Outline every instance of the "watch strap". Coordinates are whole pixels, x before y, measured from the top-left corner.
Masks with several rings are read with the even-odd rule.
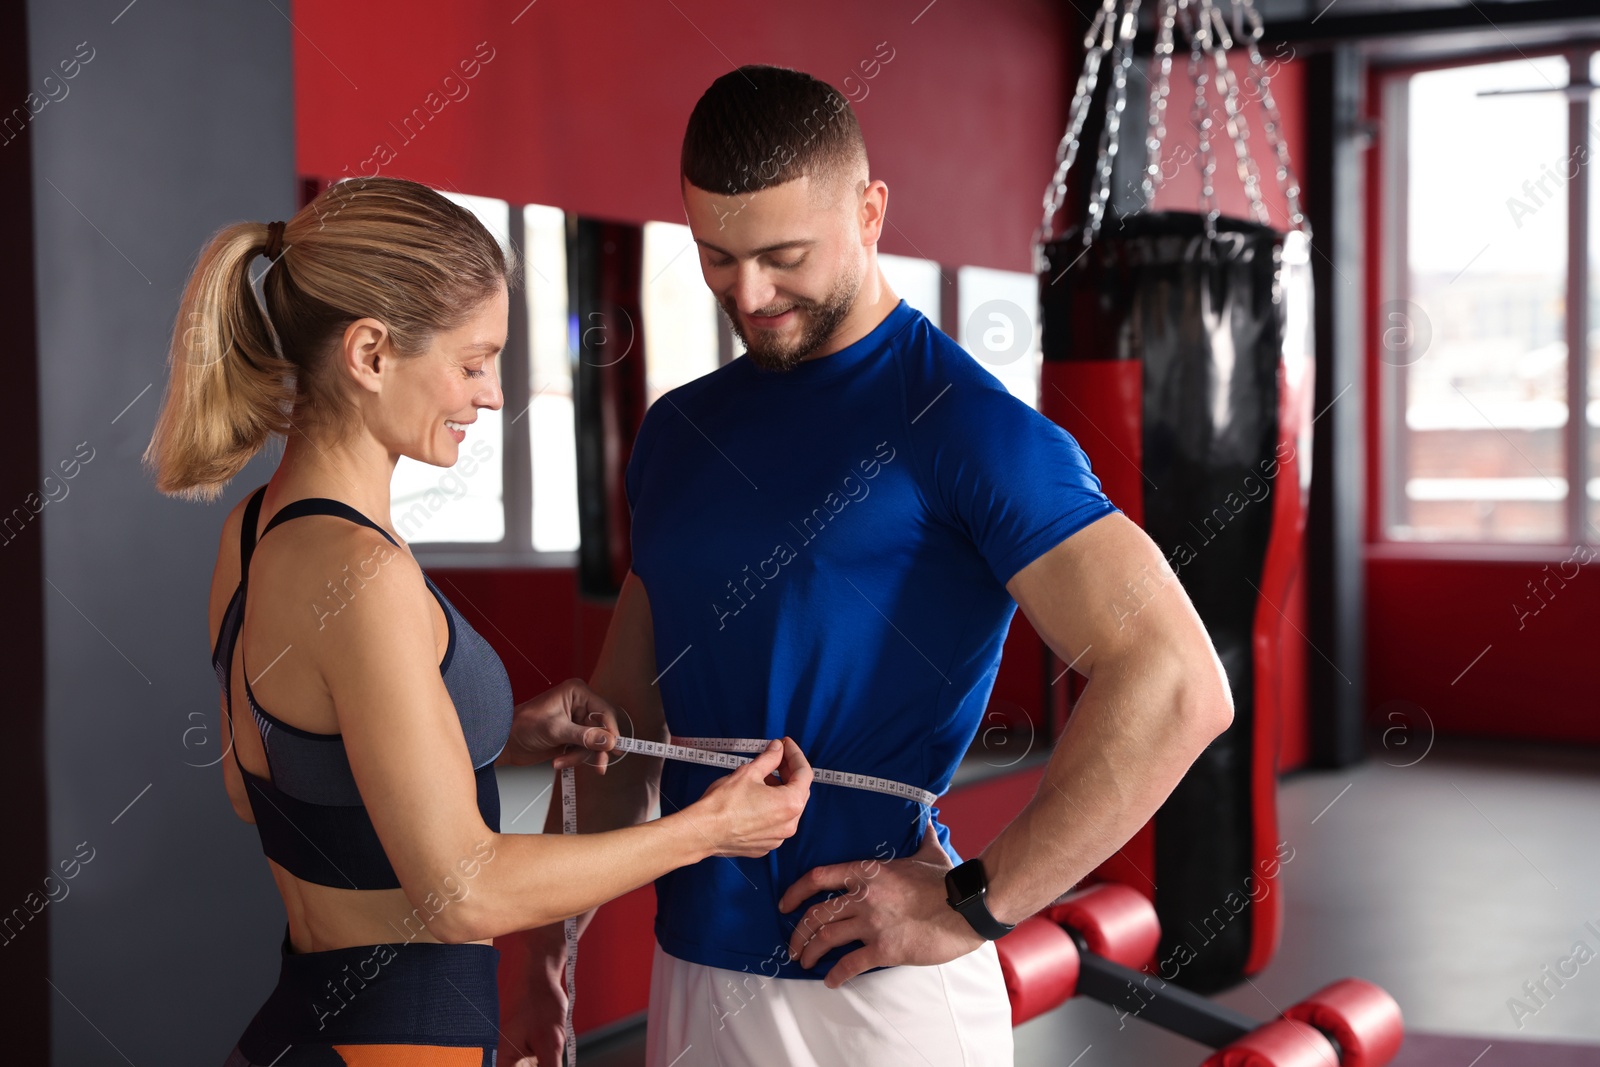
[[[988,940],[995,940],[1014,929],[1014,924],[1003,923],[994,917],[986,905],[986,878],[985,883],[978,891],[959,902],[946,899],[953,909],[959,913],[979,935]],[[979,858],[973,858],[959,866],[974,869],[981,878],[984,874]],[[947,887],[950,880],[947,875]]]

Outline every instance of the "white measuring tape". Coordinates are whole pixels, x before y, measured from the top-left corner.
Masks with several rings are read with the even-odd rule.
[[[672,743],[618,737],[614,751],[671,759],[734,770],[754,759],[733,753],[763,753],[771,740],[748,738],[697,738],[675,737]],[[913,801],[924,807],[930,807],[939,800],[936,794],[912,785],[869,775],[813,767],[813,782],[871,791]],[[567,918],[563,923],[567,953],[565,981],[568,1000],[565,1021],[565,1061],[568,1067],[576,1067],[576,1045],[573,1018],[578,937],[576,918]],[[563,834],[577,833],[577,815],[574,768],[569,766],[561,772]]]

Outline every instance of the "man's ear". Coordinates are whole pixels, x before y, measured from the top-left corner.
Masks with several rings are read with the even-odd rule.
[[[862,241],[864,245],[875,245],[880,238],[885,221],[888,190],[886,184],[880,180],[865,181],[859,193],[861,206],[860,215]]]

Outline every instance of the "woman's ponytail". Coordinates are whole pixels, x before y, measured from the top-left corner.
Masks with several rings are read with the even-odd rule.
[[[168,355],[169,378],[163,405],[143,460],[156,475],[156,486],[162,493],[192,499],[212,500],[274,433],[285,433],[295,392],[295,366],[281,357],[251,281],[251,265],[268,244],[268,226],[261,223],[236,223],[217,232],[204,248],[183,295]]]

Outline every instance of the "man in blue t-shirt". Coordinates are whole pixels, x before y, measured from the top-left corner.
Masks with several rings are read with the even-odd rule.
[[[1204,629],[1155,545],[1107,499],[1075,439],[1020,401],[923,315],[897,298],[878,269],[875,247],[885,221],[887,186],[869,179],[864,143],[847,101],[823,82],[779,67],[745,67],[717,80],[695,106],[683,144],[683,197],[706,281],[748,351],[720,369],[667,394],[646,413],[626,474],[634,555],[591,686],[628,712],[639,737],[794,738],[819,775],[794,836],[761,859],[714,857],[658,879],[648,1063],[896,1063],[1010,1063],[1010,1015],[992,939],[1058,897],[1121,845],[1151,816],[1201,750],[1232,718],[1226,680]],[[941,795],[976,733],[992,688],[1009,624],[1018,605],[1052,649],[1090,679],[1032,803],[978,856],[965,859],[923,794]],[[723,770],[631,756],[580,779],[580,828],[600,830],[646,819],[656,789],[664,812],[688,807]],[[559,980],[560,941],[554,928],[535,933],[536,974]],[[1167,577],[1161,594],[1128,613],[1125,584],[1153,570]],[[827,783],[825,770],[874,776],[903,786],[896,794]]]

